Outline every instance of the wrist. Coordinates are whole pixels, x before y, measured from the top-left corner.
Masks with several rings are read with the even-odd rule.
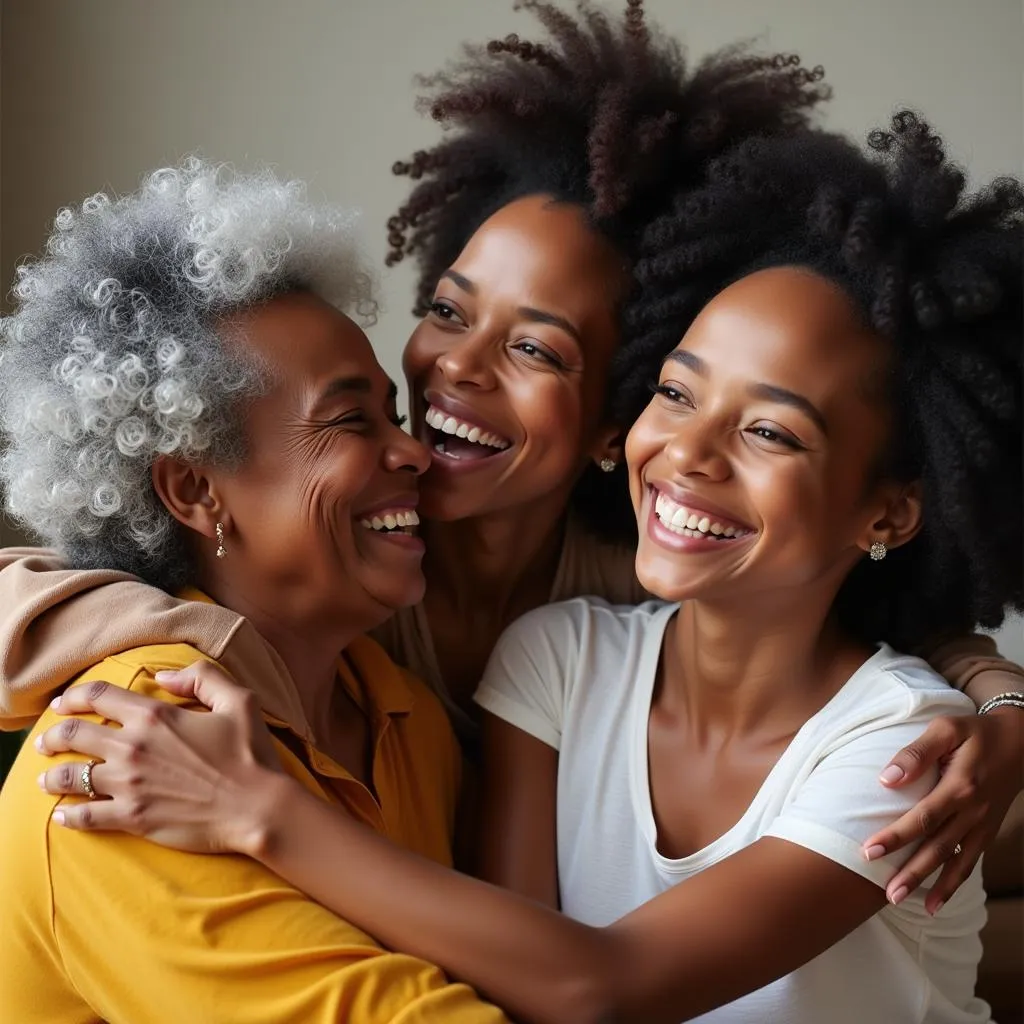
[[[278,843],[288,807],[295,802],[297,784],[291,777],[280,772],[267,769],[254,763],[246,773],[245,783],[235,798],[242,810],[231,830],[229,845],[232,851],[264,862]]]

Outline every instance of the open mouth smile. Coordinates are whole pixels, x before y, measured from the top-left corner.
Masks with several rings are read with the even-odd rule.
[[[691,506],[678,501],[651,485],[650,490],[652,500],[649,527],[652,537],[659,542],[686,550],[706,550],[738,541],[753,536],[757,532],[746,524],[700,507],[695,503]]]
[[[495,431],[463,417],[455,415],[433,404],[429,404],[425,414],[425,441],[432,450],[435,460],[450,463],[460,462],[465,463],[479,462],[503,453],[512,447],[513,442]]]

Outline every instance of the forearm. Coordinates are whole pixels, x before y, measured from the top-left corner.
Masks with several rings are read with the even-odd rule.
[[[399,848],[282,777],[267,781],[273,796],[266,801],[262,827],[253,831],[254,841],[248,852],[282,877],[349,922],[369,932],[386,946],[432,961],[452,975],[471,984],[520,1020],[534,1024],[559,1024],[600,1019],[610,999],[619,959],[611,953],[613,938],[607,931],[584,926],[532,901],[455,872]]]
[[[950,684],[966,693],[978,707],[993,697],[1006,692],[1024,692],[1024,669],[1001,656],[992,637],[977,634],[947,641],[924,652],[926,658],[934,669],[945,677]]]

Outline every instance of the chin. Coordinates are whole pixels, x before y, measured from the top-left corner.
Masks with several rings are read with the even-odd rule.
[[[705,587],[692,575],[681,572],[678,564],[667,564],[661,559],[646,559],[641,556],[636,561],[636,573],[641,586],[649,593],[661,600],[669,602],[679,602],[700,597]]]

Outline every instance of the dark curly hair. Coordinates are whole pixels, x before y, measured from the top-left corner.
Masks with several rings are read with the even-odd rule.
[[[581,206],[593,227],[616,247],[628,265],[645,228],[677,190],[699,182],[708,160],[749,136],[783,134],[806,128],[813,108],[828,96],[821,67],[806,69],[794,55],[754,55],[742,47],[727,48],[690,67],[677,43],[645,24],[642,0],[629,0],[617,21],[581,2],[576,18],[552,4],[523,0],[514,6],[533,12],[547,33],[545,42],[531,42],[514,35],[467,49],[463,59],[440,74],[420,80],[427,91],[420,104],[449,131],[443,142],[394,165],[393,172],[417,181],[408,199],[388,222],[389,266],[414,255],[419,265],[414,314],[425,315],[442,272],[453,263],[472,234],[490,215],[516,198],[540,193]],[[635,527],[623,473],[603,474],[590,466],[576,489],[573,502],[582,519],[616,540],[633,540]],[[613,374],[608,395],[616,392],[621,379]]]
[[[680,192],[671,209],[647,227],[634,268],[642,292],[629,310],[618,374],[623,383],[615,402],[622,422],[632,422],[649,399],[649,383],[701,308],[731,281],[769,265],[803,265],[839,283],[857,302],[870,325],[893,343],[888,395],[896,415],[892,450],[882,471],[904,481],[921,481],[925,522],[919,536],[878,563],[860,562],[845,582],[836,605],[841,620],[856,636],[913,650],[930,640],[1002,623],[1006,609],[1024,606],[1024,496],[1022,492],[1022,351],[1024,347],[1024,188],[1018,180],[1001,178],[973,196],[965,193],[965,174],[946,159],[941,139],[913,113],[896,114],[890,129],[869,135],[870,157],[841,137],[814,130],[784,138],[748,139],[711,164],[703,187]]]

